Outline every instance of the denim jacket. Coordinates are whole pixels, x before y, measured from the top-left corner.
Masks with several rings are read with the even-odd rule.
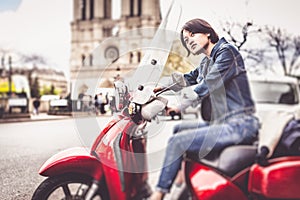
[[[247,76],[242,56],[237,49],[223,38],[221,38],[216,44],[212,50],[210,57],[205,57],[201,62],[199,67],[189,73],[183,75],[188,85],[196,85],[194,90],[201,99],[202,99],[209,95],[211,100],[213,118],[214,120],[223,119],[239,114],[245,113],[250,114],[255,113],[255,107],[252,99]]]

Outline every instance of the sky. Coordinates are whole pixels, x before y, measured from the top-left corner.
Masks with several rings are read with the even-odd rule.
[[[22,0],[5,0],[7,1],[3,0],[5,1],[1,1],[0,6],[0,12],[3,11],[11,10],[15,11],[18,7],[21,1]]]
[[[28,54],[37,54],[45,57],[50,65],[55,68],[62,70],[69,76],[70,40],[71,40],[70,25],[73,16],[72,9],[72,4],[73,0],[0,0],[0,51],[0,58],[4,51],[16,51]],[[258,25],[269,25],[286,29],[286,31],[295,34],[300,35],[300,23],[297,14],[300,7],[300,1],[296,0],[221,0],[212,0],[208,1],[198,0],[177,0],[182,8],[182,16],[179,22],[179,28],[188,20],[194,18],[202,18],[207,20],[216,30],[221,29],[220,20],[224,20],[240,22],[250,21]],[[119,0],[113,0],[113,6],[115,7],[114,18],[118,17],[120,9]],[[161,7],[163,17],[171,0],[161,0]]]

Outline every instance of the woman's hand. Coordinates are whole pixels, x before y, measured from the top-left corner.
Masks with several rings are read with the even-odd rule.
[[[159,86],[157,88],[156,86],[153,90],[154,93],[158,93],[160,91],[164,89],[163,87]]]

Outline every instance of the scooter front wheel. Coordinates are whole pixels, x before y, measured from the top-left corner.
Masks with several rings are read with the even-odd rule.
[[[62,200],[84,200],[88,190],[92,184],[93,178],[83,174],[65,174],[58,176],[50,177],[44,180],[38,187],[35,191],[32,197],[32,200],[55,200],[59,199]],[[109,197],[107,189],[104,184],[100,184],[100,186],[97,191],[95,195],[93,196],[93,200],[109,200]]]

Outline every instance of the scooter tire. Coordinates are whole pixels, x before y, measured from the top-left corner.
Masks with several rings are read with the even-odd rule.
[[[69,184],[83,184],[88,186],[92,184],[93,180],[93,178],[84,174],[74,173],[70,174],[66,174],[60,175],[59,176],[49,177],[42,182],[35,191],[32,197],[32,200],[47,200],[53,192],[60,188],[61,188],[63,192],[64,190],[63,186],[65,186]],[[94,197],[99,197],[103,200],[109,200],[109,196],[108,191],[105,185],[106,184],[100,184],[100,187]],[[84,200],[85,198],[86,192],[79,196],[75,196],[75,194],[70,194],[73,196],[69,197],[65,196],[66,197],[61,197],[58,199],[76,199],[80,200],[80,199]],[[66,193],[65,191],[64,194]]]
[[[188,189],[185,187],[185,188],[182,192],[178,199],[179,200],[192,200],[192,198]]]

